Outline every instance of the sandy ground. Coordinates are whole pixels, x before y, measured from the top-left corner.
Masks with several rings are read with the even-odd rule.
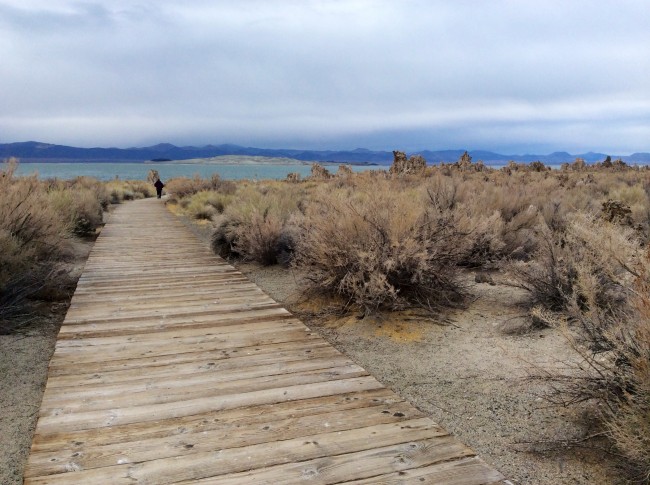
[[[581,436],[586,431],[573,424],[576,420],[566,410],[550,407],[540,396],[544,391],[543,383],[527,379],[532,366],[550,367],[575,357],[560,334],[551,329],[518,335],[505,332],[503,328],[516,326],[516,316],[522,312],[516,303],[523,296],[505,285],[475,284],[472,289],[475,299],[466,310],[453,312],[441,319],[419,316],[413,312],[402,312],[378,318],[358,319],[354,314],[339,318],[314,315],[319,305],[300,296],[299,289],[302,285],[299,275],[280,267],[263,268],[253,264],[240,264],[239,269],[271,296],[288,307],[335,346],[365,368],[379,380],[428,414],[516,484],[617,484],[609,458],[592,450],[567,449],[552,441]],[[22,484],[22,472],[29,448],[46,379],[47,367],[67,304],[60,303],[44,311],[40,323],[14,336],[0,336],[0,485]],[[191,225],[192,230],[207,243],[210,229]],[[79,248],[76,269],[80,270],[88,249]]]

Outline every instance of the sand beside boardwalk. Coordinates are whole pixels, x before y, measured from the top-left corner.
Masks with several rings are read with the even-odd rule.
[[[450,313],[443,322],[417,316],[412,312],[397,313],[384,318],[359,319],[354,315],[338,318],[317,318],[305,312],[317,308],[312,301],[303,301],[299,294],[300,275],[279,267],[264,268],[253,264],[240,264],[238,268],[271,296],[302,317],[303,321],[381,381],[426,413],[478,453],[486,461],[497,468],[515,484],[616,484],[615,475],[604,466],[611,462],[607,456],[587,450],[568,450],[556,444],[547,452],[535,452],[530,443],[580,436],[581,430],[573,426],[569,411],[550,407],[538,395],[544,392],[543,383],[526,380],[531,364],[548,367],[575,357],[562,337],[552,328],[518,336],[503,332],[505,321],[511,326],[521,311],[516,304],[521,294],[504,285],[477,284],[471,289],[476,299],[466,310]],[[42,317],[38,324],[17,335],[0,337],[0,485],[16,485],[22,483],[22,473],[45,384],[47,366],[53,350],[65,306],[60,304]],[[196,234],[207,242],[209,234],[208,228],[190,226]],[[88,252],[79,249],[79,256],[82,260]]]

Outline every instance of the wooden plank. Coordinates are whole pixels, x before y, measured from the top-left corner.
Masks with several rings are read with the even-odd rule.
[[[232,317],[222,319],[217,316],[200,324],[193,321],[185,321],[178,324],[170,323],[164,318],[154,323],[158,328],[156,332],[150,331],[149,322],[144,325],[144,331],[139,329],[136,324],[132,327],[116,326],[112,323],[97,326],[102,329],[107,328],[114,330],[107,335],[93,335],[98,332],[66,332],[61,336],[59,346],[61,348],[81,347],[85,348],[128,343],[132,344],[141,342],[171,339],[179,339],[207,335],[225,335],[276,328],[285,329],[290,329],[302,326],[299,321],[287,313],[279,313],[272,309],[251,310],[255,315],[245,314],[236,314]]]
[[[383,386],[373,378],[368,376],[341,380],[326,381],[304,384],[283,388],[272,388],[242,393],[222,395],[209,397],[142,406],[131,406],[127,408],[84,411],[68,414],[63,410],[58,414],[47,416],[40,416],[37,427],[37,433],[49,434],[54,433],[105,427],[134,423],[150,422],[173,418],[254,405],[279,403],[294,400],[299,400],[322,396],[334,395],[382,388]]]
[[[96,371],[92,370],[88,373],[80,373],[78,368],[70,369],[73,373],[65,375],[50,373],[48,380],[48,389],[53,389],[65,387],[76,388],[88,385],[105,385],[123,382],[135,382],[139,381],[174,377],[181,380],[185,376],[195,375],[203,373],[224,372],[236,369],[240,370],[258,366],[269,366],[276,367],[293,361],[312,361],[318,359],[331,359],[338,358],[341,354],[330,346],[321,345],[312,349],[297,348],[292,344],[285,350],[279,350],[274,346],[270,352],[255,352],[244,355],[230,357],[220,353],[215,356],[211,353],[201,356],[196,353],[190,354],[187,360],[165,364],[156,361],[143,372],[143,365],[118,370],[108,371],[100,364]]]
[[[341,356],[336,358],[311,360],[304,360],[269,366],[256,366],[229,372],[204,372],[182,378],[173,376],[107,384],[90,384],[76,388],[58,388],[48,389],[43,397],[47,399],[47,409],[65,408],[68,412],[78,409],[106,409],[116,407],[122,407],[120,403],[135,405],[142,405],[147,402],[156,403],[193,398],[211,394],[217,396],[222,393],[245,392],[252,390],[295,385],[339,378],[343,379],[367,375],[365,370]]]
[[[270,320],[292,319],[296,321],[294,316],[279,307],[275,308],[252,309],[245,312],[235,312],[231,313],[217,312],[205,314],[193,314],[178,316],[152,316],[136,318],[124,318],[100,322],[91,320],[83,323],[69,323],[61,327],[60,338],[73,338],[76,334],[81,338],[85,337],[100,336],[107,332],[111,335],[126,335],[130,333],[145,333],[157,328],[172,327],[194,327],[207,326],[212,327],[255,322],[262,322]]]
[[[325,484],[344,483],[354,480],[366,479],[368,483],[385,483],[380,476],[397,473],[398,476],[408,470],[416,469],[452,460],[458,460],[473,455],[471,450],[450,436],[445,435],[431,438],[415,438],[409,442],[390,445],[372,447],[356,452],[340,454],[336,453],[310,460],[290,462],[285,464],[253,469],[249,471],[220,476],[215,474],[205,479],[192,479],[180,482],[167,482],[186,485],[190,483],[229,485],[241,485],[251,483],[280,484],[309,483]],[[428,483],[448,485],[446,481],[442,480]],[[414,483],[426,483],[426,479],[419,478]],[[484,480],[481,484],[488,483]]]
[[[165,338],[136,342],[130,342],[126,340],[122,344],[118,343],[106,345],[88,346],[67,346],[58,341],[56,347],[57,361],[68,360],[76,363],[93,362],[103,359],[108,360],[116,360],[128,358],[137,358],[158,355],[166,355],[181,352],[241,347],[287,342],[300,342],[319,339],[307,329],[289,328],[275,330],[246,331],[217,334],[210,334],[180,338]],[[100,350],[103,355],[99,355]]]
[[[168,308],[162,307],[152,310],[123,310],[111,308],[108,312],[104,313],[97,312],[78,316],[78,318],[73,311],[67,324],[94,322],[99,323],[125,319],[137,319],[149,316],[165,316],[167,317],[189,315],[209,315],[217,313],[236,312],[244,312],[253,309],[274,309],[281,308],[277,303],[267,300],[262,301],[252,301],[244,303],[224,305],[220,305],[212,303],[200,305],[173,306]]]
[[[347,409],[344,414],[339,410],[328,413],[281,419],[273,413],[264,415],[265,420],[238,419],[233,423],[227,423],[222,420],[192,429],[185,429],[185,433],[135,440],[130,435],[120,442],[104,445],[93,442],[91,446],[84,446],[83,454],[79,452],[79,446],[70,445],[46,452],[38,453],[32,461],[30,473],[34,476],[62,473],[73,467],[84,469],[110,466],[120,463],[137,463],[166,458],[178,457],[224,449],[263,444],[272,444],[279,441],[308,437],[321,433],[325,430],[331,433],[336,433],[364,427],[394,423],[403,421],[402,416],[412,411],[412,407],[404,402],[399,402],[388,408],[377,408],[373,411],[366,408]]]
[[[61,329],[59,340],[79,340],[88,338],[114,336],[128,336],[136,334],[157,333],[168,330],[183,329],[216,329],[236,325],[241,325],[254,323],[256,326],[268,322],[279,322],[283,320],[290,320],[296,322],[295,317],[287,313],[276,313],[267,309],[259,311],[255,310],[249,312],[224,315],[208,316],[176,318],[161,318],[140,320],[141,326],[138,321],[128,320],[116,320],[109,323],[98,324],[94,323],[80,324]],[[230,329],[221,329],[222,334]]]
[[[295,341],[277,343],[239,347],[230,347],[204,351],[191,349],[187,352],[180,352],[169,354],[119,360],[86,362],[81,369],[79,364],[73,359],[65,361],[56,360],[51,362],[49,369],[49,376],[83,376],[87,373],[99,376],[106,373],[123,370],[134,370],[147,373],[147,368],[206,360],[211,361],[250,356],[256,354],[272,354],[276,352],[280,353],[297,348]],[[326,342],[318,339],[313,339],[309,341],[302,341],[299,347],[307,356],[316,349],[329,346]]]
[[[473,453],[454,439],[450,439],[446,432],[432,423],[428,418],[403,422],[378,425],[333,433],[324,433],[312,435],[310,439],[300,438],[277,441],[271,445],[265,443],[235,448],[222,449],[148,461],[134,465],[129,468],[129,476],[140,481],[162,485],[244,471],[264,467],[326,457],[330,457],[342,454],[404,444],[405,439],[410,441],[427,440],[422,446],[437,446],[445,449],[445,458],[458,457]],[[401,431],[408,426],[410,440]]]
[[[403,470],[389,474],[377,476],[367,479],[353,481],[357,485],[367,485],[380,483],[384,485],[425,484],[466,485],[495,485],[502,482],[504,478],[501,474],[477,457],[471,457],[422,467]]]
[[[312,397],[310,398],[217,410],[166,419],[152,422],[132,423],[124,425],[114,425],[109,428],[93,428],[84,430],[43,433],[35,436],[32,451],[38,452],[72,448],[78,451],[83,448],[130,442],[189,433],[198,433],[206,429],[212,429],[227,426],[235,427],[245,424],[252,426],[256,425],[263,430],[266,426],[277,427],[278,423],[286,419],[333,413],[342,414],[349,410],[364,408],[370,413],[374,413],[374,408],[380,409],[382,414],[402,413],[406,418],[423,417],[421,413],[407,404],[407,410],[401,409],[405,404],[399,396],[384,387],[365,391]]]

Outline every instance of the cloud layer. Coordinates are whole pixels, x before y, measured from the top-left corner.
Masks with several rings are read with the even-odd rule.
[[[567,150],[576,152],[590,150],[621,154],[650,149],[650,4],[645,0],[586,2],[469,1],[291,0],[193,1],[189,2],[105,0],[87,1],[0,0],[0,107],[0,142],[36,140],[79,145],[132,146],[167,141],[178,144],[236,143],[274,147],[415,149],[480,148],[509,152]]]

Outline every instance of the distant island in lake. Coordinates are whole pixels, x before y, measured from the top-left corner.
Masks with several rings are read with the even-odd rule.
[[[274,164],[329,163],[344,163],[358,165],[390,165],[394,159],[391,151],[376,151],[360,148],[353,150],[311,150],[255,148],[229,144],[215,145],[207,145],[202,147],[186,146],[180,147],[166,143],[147,147],[119,148],[83,148],[29,141],[23,142],[0,144],[0,160],[15,156],[22,162],[94,162],[137,162],[164,163],[173,162],[215,164],[270,163]],[[603,161],[608,155],[613,159],[621,159],[629,164],[650,164],[650,153],[636,153],[626,156],[591,152],[579,154],[570,154],[566,152],[556,152],[545,155],[536,154],[514,155],[506,155],[484,150],[468,150],[474,161],[482,160],[486,165],[497,165],[504,164],[511,160],[526,163],[537,161],[550,165],[556,165],[582,158],[588,163]],[[466,150],[462,149],[432,151],[428,150],[410,152],[409,155],[421,155],[431,164],[456,162]]]
[[[179,160],[173,160],[164,158],[152,159],[143,163],[150,164],[163,165],[177,163],[203,165],[255,165],[259,164],[276,165],[307,165],[311,162],[285,157],[250,156],[247,155],[220,155],[222,156],[189,159]]]

